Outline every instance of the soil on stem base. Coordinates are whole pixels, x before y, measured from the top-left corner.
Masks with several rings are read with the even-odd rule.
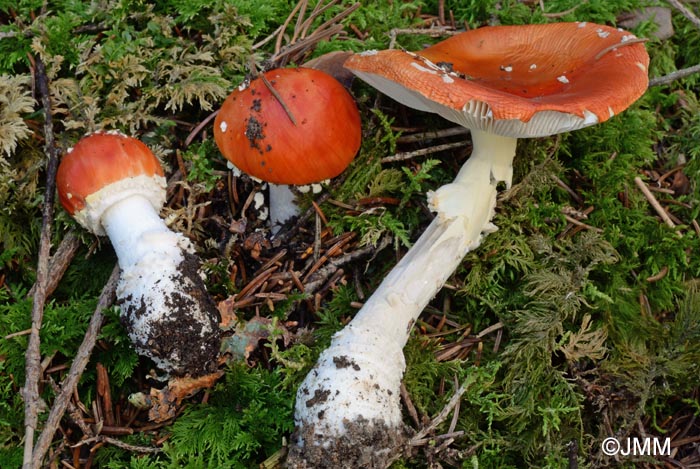
[[[169,371],[175,376],[183,376],[188,375],[194,377],[205,375],[216,370],[220,344],[219,314],[216,305],[206,292],[202,279],[199,274],[200,262],[197,256],[184,252],[184,259],[177,267],[177,272],[171,280],[176,285],[182,285],[182,289],[174,291],[162,292],[166,297],[164,302],[170,312],[170,316],[155,320],[148,321],[149,330],[147,343],[134,339],[134,345],[138,352],[153,358],[157,363],[159,359],[169,363],[177,363],[177,367]],[[118,300],[122,307],[121,321],[130,337],[143,337],[135,327],[138,318],[144,315],[153,315],[143,296],[135,308],[133,295]],[[193,312],[204,313],[194,317]]]
[[[293,441],[300,439],[305,442],[303,446],[299,445],[291,446],[286,463],[286,467],[292,469],[308,469],[315,468],[319,469],[358,468],[368,469],[373,468],[385,468],[396,452],[400,451],[409,435],[409,428],[391,428],[377,418],[373,422],[361,417],[352,422],[345,422],[345,433],[335,438],[330,438],[322,433],[317,433],[315,426],[311,424],[305,425],[301,432],[298,427],[292,437]]]

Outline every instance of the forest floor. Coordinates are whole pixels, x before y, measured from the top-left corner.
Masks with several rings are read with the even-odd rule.
[[[319,194],[300,194],[301,215],[273,237],[256,201],[266,186],[229,170],[212,137],[213,114],[252,69],[298,65],[331,52],[397,48],[415,51],[462,31],[491,25],[583,21],[622,27],[647,40],[651,83],[646,93],[626,111],[601,124],[557,136],[518,141],[513,187],[499,195],[494,232],[463,263],[420,316],[405,349],[407,368],[401,391],[405,423],[416,431],[427,427],[465,381],[470,383],[452,414],[393,463],[392,468],[449,467],[700,467],[700,75],[676,72],[699,64],[700,26],[697,3],[593,0],[495,1],[332,1],[163,0],[154,4],[127,0],[0,1],[0,468],[20,467],[23,461],[56,468],[281,467],[294,425],[293,405],[297,388],[333,335],[345,325],[433,218],[425,194],[452,180],[472,148],[468,132],[438,117],[406,108],[347,75],[341,76],[356,100],[362,117],[363,144],[353,164]],[[133,352],[114,301],[116,258],[108,240],[89,234],[66,214],[55,199],[55,164],[87,132],[116,129],[140,139],[151,148],[165,166],[169,193],[163,215],[171,228],[189,237],[203,263],[207,287],[225,321],[220,371],[204,389],[178,394],[154,378],[154,364]],[[609,454],[608,439],[666,444],[668,451]]]

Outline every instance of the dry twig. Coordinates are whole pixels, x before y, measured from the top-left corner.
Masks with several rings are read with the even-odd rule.
[[[454,393],[450,400],[436,417],[426,426],[413,436],[409,442],[409,445],[414,446],[421,440],[436,429],[442,422],[446,420],[449,415],[457,406],[460,401],[462,396],[467,389],[467,383],[465,382]]]
[[[669,84],[675,81],[700,72],[700,64],[689,67],[675,71],[664,76],[653,78],[649,80],[649,87]]]
[[[543,12],[543,16],[547,18],[560,18],[576,11],[579,7],[588,2],[588,0],[583,0],[575,6],[564,11],[553,13],[544,13],[544,6],[541,2],[540,7]]]
[[[420,142],[431,139],[436,139],[461,135],[467,135],[471,132],[467,128],[460,126],[445,128],[446,129],[433,130],[401,135],[396,140],[396,142],[401,144],[408,143]]]
[[[130,452],[139,453],[148,453],[152,454],[161,452],[160,448],[149,447],[133,445],[123,442],[117,439],[102,435],[98,435],[84,440],[83,440],[76,445],[76,447],[91,443],[108,443]]]
[[[433,26],[429,28],[396,28],[391,30],[389,34],[390,38],[389,49],[393,49],[395,48],[398,35],[404,34],[415,35],[426,35],[431,37],[450,36],[460,33],[450,26]]]
[[[700,19],[690,10],[678,0],[668,0],[668,2],[675,8],[687,19],[696,26],[694,27],[700,28]]]
[[[447,143],[419,149],[414,151],[397,153],[397,154],[385,157],[381,159],[381,163],[387,163],[407,160],[415,157],[458,148],[468,148],[468,142],[464,141],[459,142]]]
[[[41,58],[37,56],[35,60],[35,69],[36,83],[44,113],[45,120],[44,124],[45,152],[47,157],[46,182],[42,215],[42,227],[40,236],[36,282],[36,290],[33,298],[31,327],[31,331],[26,353],[26,375],[23,396],[25,403],[25,436],[23,460],[23,468],[32,468],[34,437],[37,426],[40,403],[39,388],[39,381],[41,373],[40,342],[40,331],[49,282],[49,264],[55,188],[55,180],[58,163],[58,152],[55,144],[48,79],[44,65]]]
[[[103,320],[103,311],[113,303],[117,284],[119,277],[119,269],[116,265],[109,279],[103,288],[96,307],[83,340],[72,363],[71,368],[63,383],[61,390],[57,395],[43,430],[33,450],[32,467],[40,467],[43,458],[50,445],[57,428],[73,393],[89,359],[96,342]]]
[[[51,295],[56,288],[81,244],[79,236],[75,230],[71,230],[66,235],[61,242],[50,260],[49,266],[48,281],[45,291],[47,297]],[[36,283],[30,290],[27,296],[33,297],[37,289]]]
[[[282,66],[289,62],[299,62],[308,51],[321,41],[343,33],[344,27],[340,22],[361,6],[359,2],[351,5],[330,19],[315,28],[311,34],[308,33],[312,23],[331,7],[336,4],[338,0],[331,0],[324,5],[324,0],[319,1],[307,18],[306,15],[308,0],[301,0],[294,8],[281,27],[276,30],[272,35],[255,46],[261,46],[270,41],[272,37],[276,37],[275,51],[269,61],[277,66]],[[296,15],[297,19],[291,37],[286,45],[282,44],[285,37],[287,28]]]
[[[589,225],[582,222],[565,213],[563,213],[564,218],[571,224],[579,227],[597,232],[602,232],[604,231],[600,228]]]
[[[317,270],[311,277],[308,282],[304,283],[304,291],[307,293],[313,293],[334,273],[343,265],[357,259],[370,253],[380,251],[389,245],[391,241],[390,237],[385,236],[378,242],[377,246],[373,246],[369,245],[343,255],[328,262],[326,266]]]
[[[411,419],[416,427],[420,426],[420,420],[416,409],[409,394],[404,382],[402,380],[400,387],[400,395],[403,402],[406,408]]]
[[[635,183],[645,196],[651,205],[657,213],[662,219],[669,227],[674,228],[676,225],[671,219],[666,211],[661,205],[647,186],[642,180],[639,176],[634,178]]]

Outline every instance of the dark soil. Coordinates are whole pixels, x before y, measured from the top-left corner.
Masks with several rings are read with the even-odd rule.
[[[152,331],[147,343],[134,343],[135,347],[139,353],[150,357],[173,361],[177,363],[173,369],[163,370],[175,376],[187,376],[197,377],[216,371],[220,346],[220,316],[215,303],[207,293],[199,273],[200,261],[195,255],[185,254],[184,261],[178,266],[179,276],[173,279],[175,283],[190,287],[183,290],[170,292],[165,302],[171,312],[167,319],[151,324]],[[130,336],[134,336],[134,328],[132,318],[145,313],[147,306],[143,300],[139,308],[123,308],[121,319]],[[197,310],[204,312],[206,318],[204,323],[193,316],[191,312]]]
[[[286,468],[301,469],[326,469],[376,468],[387,467],[388,463],[394,458],[407,438],[407,432],[403,429],[389,428],[384,422],[378,421],[371,422],[363,418],[350,422],[345,422],[346,433],[338,438],[330,438],[322,432],[318,433],[313,425],[305,425],[301,434],[298,427],[291,438],[295,441],[300,438],[306,443],[302,449],[297,445],[291,445],[286,463]]]

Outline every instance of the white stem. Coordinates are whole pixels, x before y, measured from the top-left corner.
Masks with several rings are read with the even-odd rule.
[[[280,185],[269,183],[270,226],[273,233],[276,233],[287,220],[295,216],[299,215],[299,207],[295,204],[296,196],[288,185]]]
[[[131,195],[115,202],[105,209],[100,220],[116,251],[121,271],[117,294],[121,308],[121,318],[138,353],[151,358],[164,371],[178,375],[200,376],[212,371],[216,366],[219,348],[219,316],[214,303],[207,294],[202,280],[199,276],[199,260],[194,256],[191,244],[183,235],[170,230],[147,198],[141,195]]]
[[[298,389],[295,416],[298,429],[296,445],[291,457],[300,459],[311,466],[331,456],[338,447],[352,447],[352,441],[367,441],[347,432],[359,432],[365,436],[382,434],[386,439],[373,448],[375,460],[380,461],[388,446],[400,439],[401,421],[399,389],[405,366],[402,350],[419,315],[460,264],[465,254],[479,245],[484,234],[496,230],[490,221],[494,212],[498,181],[505,181],[509,186],[516,141],[477,132],[474,142],[474,152],[453,183],[444,186],[431,196],[431,205],[439,213],[414,245],[387,276],[349,324],[335,335],[329,348],[322,353],[317,364]],[[367,448],[358,457],[366,457]]]
[[[467,162],[459,172],[454,182],[459,182],[468,176],[467,164],[476,160],[482,161],[490,165],[491,177],[497,182],[505,182],[506,188],[510,188],[512,183],[513,169],[513,160],[516,150],[517,138],[501,136],[478,130],[471,130],[471,136],[473,144],[473,150],[472,154]]]
[[[157,243],[158,233],[167,236],[170,231],[164,221],[148,199],[139,195],[135,195],[116,202],[104,211],[101,219],[102,225],[111,241],[117,255],[121,269],[125,269],[133,265],[146,254],[145,250],[162,250],[168,248],[162,243]]]

